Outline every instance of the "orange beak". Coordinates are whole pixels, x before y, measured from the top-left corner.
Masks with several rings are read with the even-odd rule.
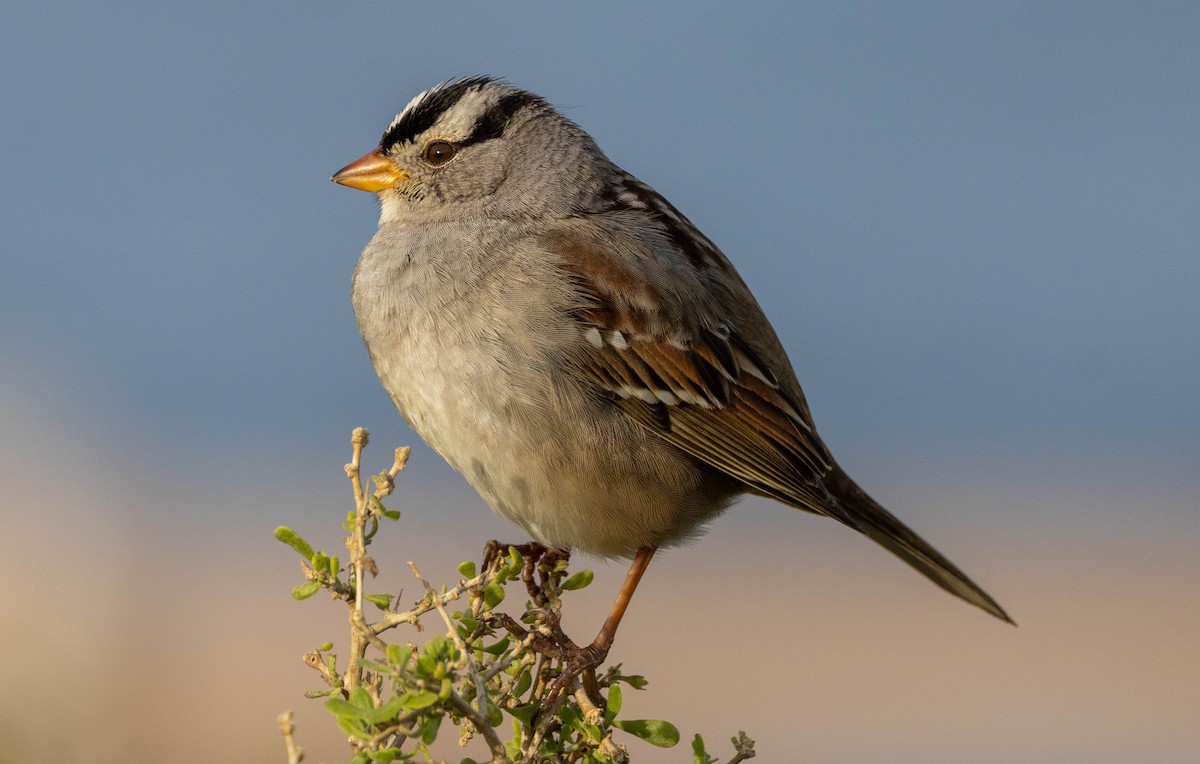
[[[329,179],[333,182],[353,188],[369,192],[381,192],[409,179],[409,175],[404,172],[389,158],[385,156],[377,149],[363,156],[339,170]]]

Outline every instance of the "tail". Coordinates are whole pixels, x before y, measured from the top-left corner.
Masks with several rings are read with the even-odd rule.
[[[952,563],[869,496],[839,467],[835,466],[833,471],[824,477],[822,481],[836,503],[838,511],[830,513],[833,517],[863,533],[909,564],[943,589],[1008,623],[1016,625],[999,604]]]

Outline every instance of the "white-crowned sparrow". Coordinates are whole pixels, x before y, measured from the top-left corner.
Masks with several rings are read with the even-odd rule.
[[[962,572],[861,490],[836,463],[815,431],[805,398],[777,336],[749,290],[722,252],[666,199],[609,160],[589,135],[539,97],[492,78],[472,77],[441,84],[416,96],[386,129],[378,148],[334,174],[334,182],[379,194],[380,228],[363,252],[353,277],[352,298],[361,334],[383,385],[413,429],[470,481],[491,507],[549,548],[635,558],[615,609],[593,646],[594,659],[606,652],[629,597],[655,549],[689,540],[741,494],[752,493],[835,519],[872,538],[948,591],[1008,622],[1004,610]]]

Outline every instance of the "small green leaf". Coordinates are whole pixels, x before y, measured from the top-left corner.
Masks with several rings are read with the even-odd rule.
[[[322,652],[332,650],[334,646],[332,642],[326,642],[316,649]]]
[[[339,717],[344,718],[360,720],[363,718],[363,709],[358,706],[340,698],[333,698],[325,702],[325,707]]]
[[[563,722],[564,726],[575,726],[582,721],[582,716],[576,708],[568,705],[563,705],[559,711],[559,716]]]
[[[389,764],[403,758],[404,754],[400,749],[394,748],[389,748],[369,753],[371,760],[375,762],[380,762],[384,764]]]
[[[494,644],[481,648],[483,652],[496,656],[501,655],[509,646],[511,642],[511,635],[507,635]]]
[[[369,693],[361,685],[351,688],[348,699],[350,703],[359,708],[365,710],[374,708],[374,703]]]
[[[276,539],[290,546],[296,551],[306,560],[310,559],[313,555],[313,550],[309,544],[293,530],[285,526],[281,526],[275,529],[274,534]]]
[[[336,578],[337,575],[340,570],[340,561],[337,555],[329,557],[328,564],[328,570],[330,575]]]
[[[594,574],[592,570],[585,569],[580,571],[573,575],[563,582],[562,587],[565,590],[576,590],[584,588],[590,584],[593,580]]]
[[[616,717],[620,710],[622,705],[622,694],[619,684],[614,684],[610,687],[606,703],[606,709],[604,713],[604,718],[606,723],[611,724]]]
[[[317,551],[309,560],[310,564],[314,571],[321,573],[326,572],[329,559],[327,554],[322,551]]]
[[[502,602],[505,595],[505,591],[499,584],[493,583],[486,587],[484,593],[485,606],[490,610]]]
[[[639,675],[634,675],[632,676],[622,676],[618,677],[618,681],[623,681],[635,689],[640,690],[645,688],[648,684],[648,680]]]
[[[411,650],[409,647],[396,644],[388,644],[386,650],[386,655],[388,662],[394,666],[402,666],[406,664],[411,654]]]
[[[470,579],[476,577],[476,564],[472,561],[467,561],[460,564],[457,569],[460,574],[466,578]]]
[[[638,737],[658,747],[671,747],[679,743],[680,737],[678,729],[671,723],[660,720],[647,719],[649,720],[640,720],[614,721],[613,726]]]
[[[517,696],[521,696],[528,690],[532,683],[532,672],[530,668],[526,667],[517,681],[513,694]]]
[[[398,521],[401,516],[401,512],[398,510],[391,510],[383,509],[382,512],[383,516],[390,520],[394,521]]]
[[[511,708],[505,709],[510,715],[519,720],[526,725],[530,724],[533,716],[537,710],[537,704],[529,704],[521,705]]]
[[[381,594],[364,594],[364,599],[374,604],[379,609],[385,611],[387,610],[391,602],[391,595]]]
[[[707,754],[704,742],[700,734],[697,733],[694,737],[692,742],[693,756],[693,764],[715,764],[716,759]]]
[[[494,728],[503,723],[503,714],[498,705],[493,702],[489,697],[487,704],[487,718],[489,725]]]
[[[381,725],[392,721],[403,711],[401,698],[394,698],[377,708],[371,709],[364,717],[367,723],[373,725]]]
[[[340,715],[336,720],[337,724],[343,731],[352,736],[365,740],[369,739],[373,736],[362,721]]]
[[[437,663],[436,657],[428,653],[423,653],[418,656],[416,666],[418,675],[424,678],[430,678],[433,676]]]
[[[309,598],[321,588],[319,581],[309,581],[292,589],[291,593],[294,598],[298,600],[303,600]]]
[[[416,710],[430,706],[437,702],[438,698],[437,694],[429,691],[420,691],[413,693],[407,693],[401,697],[401,701],[404,708],[411,710]]]
[[[426,745],[432,744],[436,739],[439,728],[443,718],[443,715],[431,715],[421,726],[421,740]]]

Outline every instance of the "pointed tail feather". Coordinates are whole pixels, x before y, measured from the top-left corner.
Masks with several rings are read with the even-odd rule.
[[[1015,626],[1015,623],[997,602],[957,567],[870,497],[838,466],[822,481],[841,511],[828,513],[833,517],[863,533],[909,564],[939,586],[962,599]]]

